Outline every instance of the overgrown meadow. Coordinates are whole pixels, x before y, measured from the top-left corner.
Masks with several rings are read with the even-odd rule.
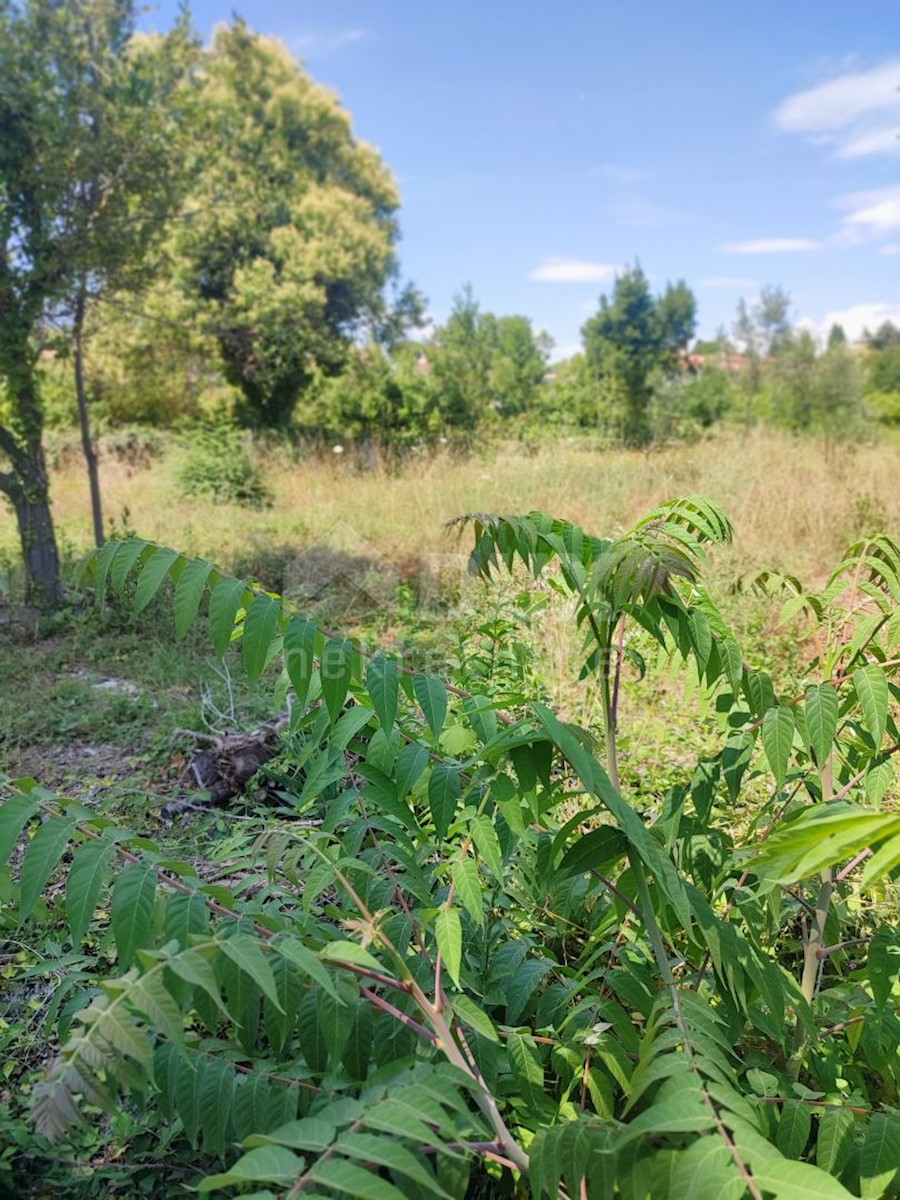
[[[900,1155],[897,894],[900,824],[896,809],[898,599],[897,490],[892,449],[861,446],[833,457],[818,443],[758,432],[649,453],[598,451],[580,438],[549,447],[510,444],[462,460],[438,453],[391,472],[332,457],[256,450],[272,506],[254,509],[198,498],[173,503],[185,448],[171,445],[139,465],[108,455],[103,479],[115,537],[84,561],[87,509],[80,469],[62,456],[55,482],[58,526],[79,570],[80,610],[51,620],[17,612],[1,634],[5,687],[0,730],[8,770],[0,816],[4,1002],[3,1183],[10,1195],[214,1195],[775,1197],[896,1195]],[[277,751],[225,807],[215,807],[187,768],[200,740],[262,727],[279,717]]]

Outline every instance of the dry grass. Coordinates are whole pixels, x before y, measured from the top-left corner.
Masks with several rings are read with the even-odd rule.
[[[624,527],[656,503],[679,494],[700,493],[721,504],[736,525],[736,545],[720,560],[724,569],[759,567],[789,568],[811,582],[822,576],[851,539],[873,527],[900,530],[900,474],[895,446],[847,447],[827,459],[820,444],[761,431],[748,436],[722,435],[704,442],[650,453],[598,451],[583,441],[562,441],[531,454],[514,444],[488,456],[460,461],[439,457],[412,462],[400,474],[357,473],[341,460],[293,463],[278,453],[266,460],[266,479],[274,497],[273,508],[259,512],[179,496],[176,486],[177,452],[137,473],[114,461],[104,464],[102,481],[107,515],[118,521],[127,508],[131,527],[139,534],[227,564],[277,551],[299,551],[319,541],[350,551],[358,538],[372,550],[401,564],[454,551],[442,529],[444,521],[464,511],[523,512],[536,508],[568,518],[601,535]],[[75,554],[87,547],[90,527],[86,483],[77,461],[54,475],[54,511],[62,542]],[[17,535],[10,516],[0,534],[0,554],[14,555]]]

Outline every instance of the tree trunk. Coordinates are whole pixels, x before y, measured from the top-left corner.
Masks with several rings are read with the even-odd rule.
[[[17,478],[9,496],[17,515],[26,579],[26,602],[42,610],[58,608],[62,600],[62,589],[60,577],[60,563],[49,499],[49,491],[42,450],[38,446],[33,475],[25,486]]]
[[[84,377],[83,332],[85,305],[84,291],[82,290],[77,298],[73,320],[74,368],[76,391],[82,446],[87,468],[90,491],[94,538],[97,547],[102,546],[105,539],[104,534],[102,508],[97,456],[91,435],[87,395]]]

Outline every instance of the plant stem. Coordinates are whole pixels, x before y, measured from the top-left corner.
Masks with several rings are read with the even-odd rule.
[[[824,930],[831,898],[835,887],[833,870],[822,871],[820,886],[815,904],[815,909],[809,934],[804,951],[804,963],[801,981],[801,990],[808,1003],[812,1003],[817,990],[821,966],[822,952],[825,948]]]

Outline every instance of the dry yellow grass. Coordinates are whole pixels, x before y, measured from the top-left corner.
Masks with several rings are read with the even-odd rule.
[[[759,431],[745,437],[728,433],[698,444],[652,452],[600,451],[581,441],[561,441],[532,453],[515,444],[463,461],[439,457],[413,461],[399,474],[355,472],[341,460],[292,463],[277,453],[266,462],[266,479],[274,497],[273,508],[259,512],[180,496],[175,484],[177,453],[133,474],[117,462],[103,463],[102,478],[106,515],[118,521],[127,508],[131,527],[142,535],[224,563],[271,548],[300,550],[319,540],[346,541],[355,534],[387,557],[400,561],[452,550],[443,531],[444,521],[464,511],[524,512],[535,508],[570,519],[601,535],[624,527],[656,503],[676,495],[699,492],[720,504],[735,523],[736,539],[722,566],[790,568],[811,582],[825,573],[851,539],[874,526],[900,531],[900,456],[893,445],[843,448],[827,459],[820,443]],[[76,553],[88,546],[90,526],[86,482],[77,460],[53,477],[54,511],[62,542]],[[9,512],[0,539],[0,552],[15,553],[16,533]]]

